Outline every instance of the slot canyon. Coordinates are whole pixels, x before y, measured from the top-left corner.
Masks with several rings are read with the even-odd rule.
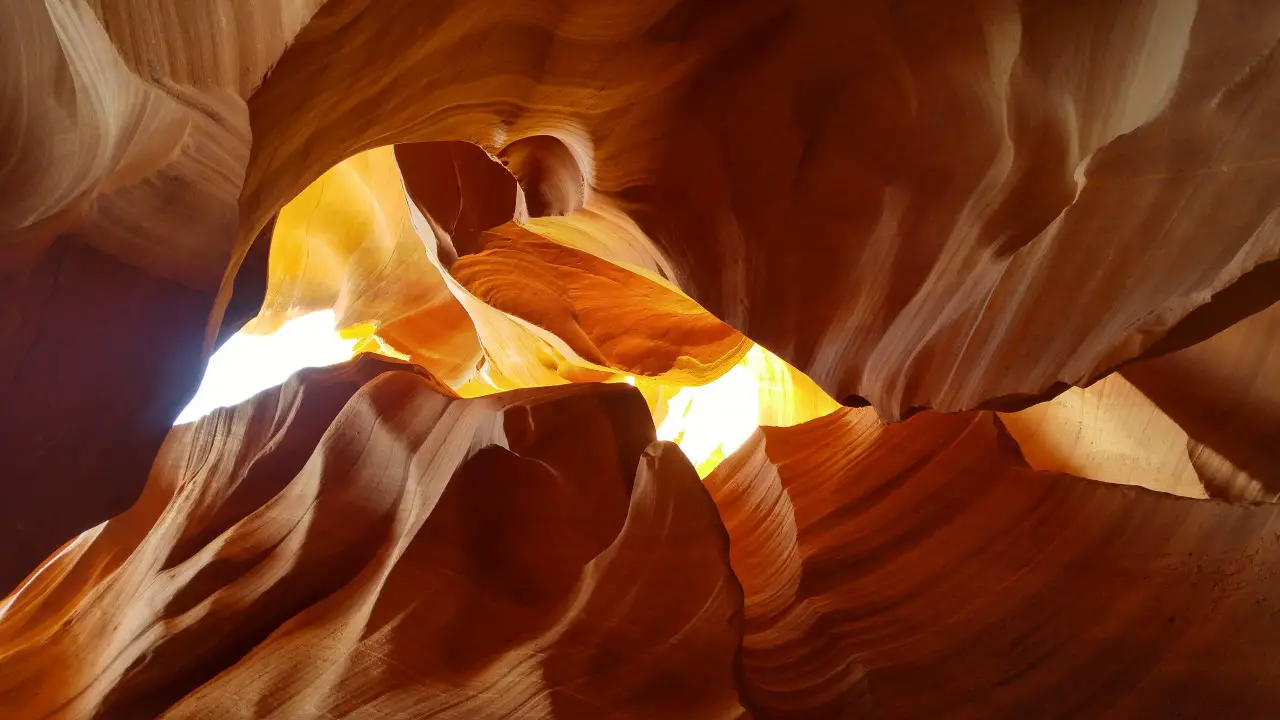
[[[0,719],[823,718],[1280,718],[1280,1],[1236,0],[0,0]]]

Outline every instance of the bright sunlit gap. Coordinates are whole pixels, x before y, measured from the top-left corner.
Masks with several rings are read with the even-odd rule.
[[[704,477],[729,454],[738,448],[759,425],[759,377],[750,371],[745,363],[738,364],[708,385],[683,387],[669,402],[665,416],[657,427],[657,439],[675,442]]]
[[[289,320],[273,333],[261,335],[238,332],[214,353],[195,396],[174,423],[179,424],[195,421],[217,408],[235,405],[262,391],[285,382],[289,376],[304,368],[332,365],[350,359],[359,340],[355,338],[345,338],[335,330],[335,313],[331,310],[312,313]]]
[[[788,426],[831,412],[838,406],[809,379],[760,346],[753,346],[732,369],[704,386],[672,386],[653,379],[618,375],[616,380],[640,387],[657,422],[657,438],[676,443],[704,478],[726,457],[742,445],[760,424]],[[237,333],[214,354],[197,394],[176,422],[189,423],[217,408],[233,405],[282,382],[300,369],[341,363],[364,349],[405,358],[381,342],[370,325],[336,331],[333,311],[321,311],[290,320],[270,334]],[[498,389],[469,382],[466,395],[488,394]]]

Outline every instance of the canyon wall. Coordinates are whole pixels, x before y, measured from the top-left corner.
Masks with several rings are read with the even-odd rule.
[[[1264,0],[965,0],[959,1],[589,0],[8,1],[0,12],[0,594],[0,713],[8,717],[616,716],[707,717],[1276,716],[1276,530],[1280,267],[1278,4]],[[213,351],[237,330],[262,333],[311,310],[330,310],[372,356],[311,372],[192,425],[171,427]],[[764,379],[757,433],[705,478],[653,430],[674,395],[745,366]]]

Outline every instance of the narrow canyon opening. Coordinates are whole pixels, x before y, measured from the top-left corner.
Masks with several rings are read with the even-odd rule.
[[[1273,0],[734,0],[199,0],[11,0],[0,5],[0,718],[490,718],[756,720],[863,718],[1280,718],[1280,287],[1279,4]]]
[[[607,381],[646,386],[658,439],[675,442],[703,478],[743,443],[764,420],[796,416],[799,409],[790,403],[809,402],[834,412],[837,404],[804,385],[811,396],[797,400],[795,369],[754,343],[737,364],[703,386],[676,386],[655,383],[623,373]],[[401,360],[408,359],[380,338],[371,324],[345,328],[336,328],[334,311],[324,309],[286,320],[273,330],[259,334],[252,322],[221,345],[211,358],[195,396],[176,419],[174,425],[192,423],[219,408],[230,407],[258,393],[278,386],[301,369],[323,367],[348,361],[363,352]],[[471,381],[452,389],[474,396],[486,392],[499,392]]]

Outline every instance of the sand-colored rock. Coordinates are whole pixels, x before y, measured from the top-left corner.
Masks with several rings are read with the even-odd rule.
[[[269,279],[262,308],[248,330],[255,333],[270,332],[291,317],[333,308],[340,329],[365,324],[392,348],[451,385],[460,385],[472,378],[482,351],[469,315],[451,293],[413,224],[391,147],[363,152],[333,167],[281,210],[270,241]]]
[[[1143,486],[1150,489],[1188,497],[1206,497],[1206,491],[1187,451],[1188,436],[1183,429],[1120,374],[1113,374],[1087,388],[1072,388],[1053,399],[1018,412],[1000,414],[1001,421],[1017,443],[1022,454],[1033,468],[1064,473],[1101,481]]]
[[[1178,352],[1128,365],[1121,374],[1143,392],[1184,429],[1196,447],[1188,449],[1197,468],[1213,475],[1239,473],[1259,484],[1254,500],[1280,493],[1280,464],[1276,463],[1280,447],[1280,305],[1273,305],[1211,338]],[[1216,493],[1213,486],[1231,482],[1211,480],[1202,473],[1202,478],[1211,495],[1242,500],[1233,492]],[[1209,470],[1212,454],[1234,470]],[[1209,456],[1200,451],[1201,447],[1209,448]]]
[[[1274,500],[1280,492],[1275,466],[1278,443],[1276,409],[1280,404],[1280,307],[1272,306],[1207,339],[1179,351],[1132,363],[1089,388],[1069,390],[1053,400],[1001,418],[1032,466],[1112,482],[1129,483],[1190,497],[1210,496],[1235,501]],[[1249,292],[1265,298],[1265,288],[1258,287]]]

